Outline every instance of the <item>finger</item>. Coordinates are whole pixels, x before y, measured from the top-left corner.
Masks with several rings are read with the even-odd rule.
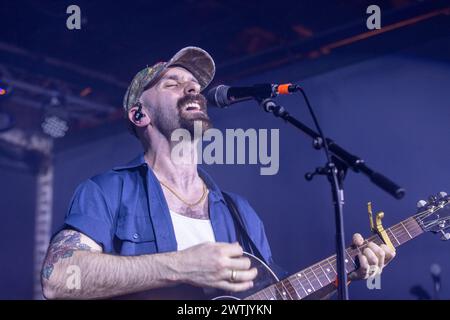
[[[242,282],[236,283],[232,283],[228,281],[220,281],[213,286],[223,290],[234,292],[244,291],[249,289],[253,287],[253,281]]]
[[[358,277],[363,279],[367,279],[369,275],[369,270],[370,266],[367,257],[362,254],[359,254],[358,257],[360,266],[356,272],[357,272]]]
[[[241,257],[237,258],[231,258],[227,259],[225,263],[225,267],[228,269],[242,270],[246,270],[250,269],[251,265],[251,260],[247,257]]]
[[[221,246],[222,254],[223,254],[229,257],[238,257],[242,256],[244,251],[243,250],[239,243],[236,242],[231,244],[227,243],[222,243]]]
[[[232,280],[232,274],[233,270],[227,270],[225,279],[232,283],[246,282],[251,281],[255,279],[257,275],[257,268],[253,268],[249,270],[234,270],[234,280]]]
[[[364,239],[361,234],[357,233],[355,233],[352,238],[353,245],[357,247],[363,245],[364,241]]]
[[[385,244],[383,244],[380,246],[385,253],[385,265],[387,265],[395,256],[396,255],[395,250],[391,249],[390,247]]]
[[[368,247],[374,252],[378,259],[378,264],[377,264],[380,269],[380,272],[383,268],[385,263],[385,253],[383,249],[382,249],[376,244],[372,242],[369,242]]]
[[[364,249],[363,254],[367,258],[369,265],[374,265],[378,266],[378,259],[375,253],[368,247]]]

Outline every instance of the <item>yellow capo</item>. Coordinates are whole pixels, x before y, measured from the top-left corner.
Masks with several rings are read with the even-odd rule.
[[[395,252],[396,250],[387,234],[387,233],[382,224],[382,220],[384,216],[384,212],[378,212],[376,215],[376,221],[375,226],[373,219],[372,206],[371,202],[368,202],[368,210],[370,226],[371,230],[374,234],[378,234],[385,244],[388,246]]]

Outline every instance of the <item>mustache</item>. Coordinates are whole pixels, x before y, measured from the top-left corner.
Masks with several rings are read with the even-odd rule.
[[[200,107],[200,110],[205,111],[206,109],[207,102],[205,97],[201,94],[196,94],[194,95],[187,95],[183,97],[178,100],[177,105],[177,106],[180,111],[182,107],[189,103],[198,103]]]

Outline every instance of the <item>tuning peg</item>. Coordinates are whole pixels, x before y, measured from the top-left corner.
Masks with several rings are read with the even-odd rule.
[[[428,201],[429,199],[429,204],[432,204],[433,205],[437,203],[437,197],[432,195],[430,197],[429,195]]]
[[[438,198],[441,200],[446,200],[447,196],[447,193],[442,191],[438,193]]]
[[[441,240],[446,241],[450,240],[450,233],[446,233],[443,231],[441,231],[442,235]]]
[[[428,203],[424,200],[419,200],[421,201],[418,201],[416,206],[417,206],[418,209],[425,208],[423,207],[427,206]]]

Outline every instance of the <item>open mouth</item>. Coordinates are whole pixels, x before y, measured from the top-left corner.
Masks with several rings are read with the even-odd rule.
[[[191,103],[187,103],[184,107],[184,111],[193,112],[203,112],[201,107],[200,106],[197,102],[189,102]]]

